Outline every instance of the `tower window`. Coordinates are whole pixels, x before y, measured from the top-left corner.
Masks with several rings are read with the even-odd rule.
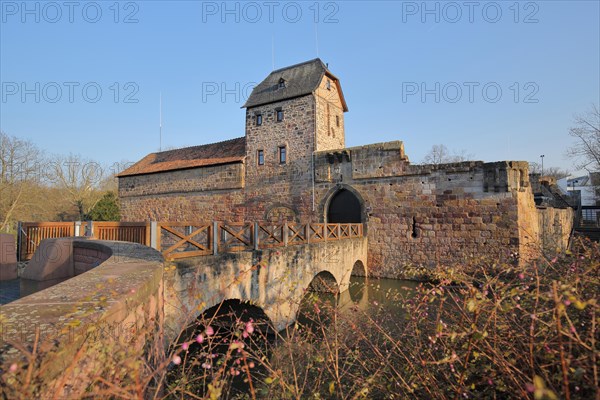
[[[263,119],[262,114],[257,114],[256,117],[256,124],[257,126],[261,126],[262,124]]]
[[[279,146],[278,150],[279,158],[279,163],[281,164],[285,164],[287,160],[287,155],[286,146]]]
[[[262,150],[258,150],[257,153],[257,161],[258,165],[264,165],[264,151]]]
[[[326,88],[327,90],[331,90],[331,81],[328,79],[326,82]]]
[[[278,87],[279,89],[284,88],[285,88],[285,80],[282,78],[281,78],[278,83]]]
[[[336,126],[339,127],[340,127],[340,119],[338,115],[336,115]]]
[[[333,126],[331,129],[331,136],[335,137],[335,132]]]
[[[279,122],[283,121],[284,117],[284,114],[282,109],[277,109],[276,112],[276,118],[277,122]]]

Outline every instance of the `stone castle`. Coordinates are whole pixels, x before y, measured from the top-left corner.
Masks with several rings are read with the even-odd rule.
[[[244,106],[246,110],[245,136],[222,142],[149,154],[119,175],[119,194],[124,221],[158,220],[163,221],[241,221],[363,222],[368,236],[369,272],[372,276],[403,277],[407,266],[458,265],[468,258],[484,256],[506,261],[518,254],[523,261],[536,256],[543,245],[555,248],[566,246],[570,231],[570,211],[550,208],[537,209],[532,195],[527,162],[507,161],[487,163],[476,161],[437,165],[412,165],[405,154],[402,142],[398,141],[345,148],[344,114],[348,109],[339,80],[319,58],[273,71],[252,92]]]

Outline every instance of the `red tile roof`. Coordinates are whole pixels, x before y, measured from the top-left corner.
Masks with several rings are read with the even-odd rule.
[[[246,142],[245,137],[242,137],[221,142],[166,151],[149,154],[141,160],[116,176],[120,177],[154,173],[215,165],[242,162],[245,156],[245,146]]]

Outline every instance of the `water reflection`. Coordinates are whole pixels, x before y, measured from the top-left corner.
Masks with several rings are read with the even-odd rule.
[[[394,326],[406,315],[404,304],[414,296],[414,289],[422,283],[413,281],[357,277],[352,277],[348,290],[338,295],[330,293],[308,293],[301,303],[297,318],[297,326],[307,328],[314,333],[323,329],[322,325],[329,326],[335,315],[350,319],[356,319],[359,315],[363,318],[375,318],[382,315],[386,315],[394,318],[377,319],[381,321],[389,320]],[[391,328],[391,326],[384,326],[384,328]]]
[[[335,331],[336,340],[341,340],[340,351],[348,353],[349,349],[371,355],[370,345],[375,343],[378,351],[394,351],[389,343],[384,341],[378,332],[370,328],[369,320],[377,320],[383,330],[392,335],[404,326],[406,314],[403,305],[412,298],[419,283],[407,281],[353,277],[348,290],[340,294],[325,292],[308,292],[302,300],[295,324],[276,334],[272,331],[267,317],[260,308],[234,300],[229,300],[206,311],[191,328],[183,332],[178,343],[174,344],[181,358],[178,365],[172,365],[167,380],[169,386],[184,385],[185,390],[201,397],[205,396],[213,379],[228,380],[229,384],[224,389],[223,396],[247,395],[256,389],[260,394],[262,390],[269,390],[267,379],[271,379],[273,366],[288,365],[291,357],[300,369],[307,368],[305,378],[311,383],[315,371],[305,365],[307,354],[320,348],[325,338]],[[245,343],[244,352],[231,352],[231,348],[238,340]],[[253,335],[244,335],[244,328],[250,320],[255,329]],[[208,339],[206,331],[209,324],[214,331]],[[186,377],[192,377],[191,381],[185,381]],[[198,343],[199,335],[204,335]]]
[[[70,278],[62,278],[44,281],[38,281],[19,278],[8,281],[0,281],[0,305],[6,304],[55,285]]]

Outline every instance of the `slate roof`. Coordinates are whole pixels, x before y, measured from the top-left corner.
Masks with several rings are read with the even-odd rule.
[[[340,94],[344,111],[348,111],[338,78],[333,75],[319,58],[273,71],[259,84],[255,87],[243,107],[248,108],[294,98],[313,93],[321,81],[324,75],[329,76],[336,85]],[[285,87],[279,89],[279,83],[282,78],[285,82]]]
[[[245,149],[246,141],[245,137],[220,142],[154,153],[148,155],[134,165],[117,175],[119,177],[146,174],[191,168],[225,164],[238,162],[242,162],[245,156]]]

